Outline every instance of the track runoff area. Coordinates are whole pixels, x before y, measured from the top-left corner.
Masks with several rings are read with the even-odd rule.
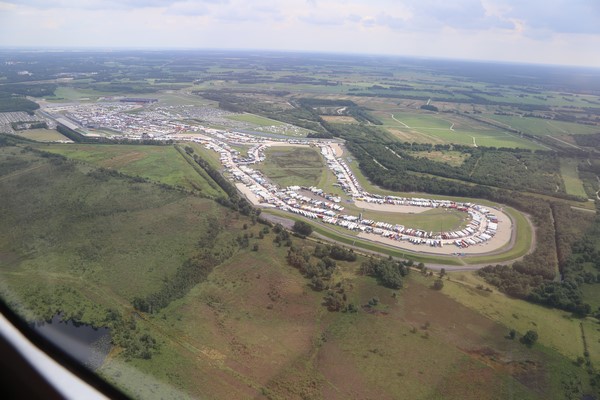
[[[495,254],[507,248],[515,232],[511,218],[499,207],[491,207],[469,202],[412,197],[384,196],[370,193],[363,189],[342,156],[343,151],[339,143],[328,141],[288,140],[276,141],[239,133],[193,139],[219,154],[221,162],[238,188],[255,206],[277,209],[352,231],[357,237],[414,252],[435,255],[476,255]],[[382,219],[364,219],[361,212],[353,214],[345,209],[342,197],[327,193],[322,188],[293,186],[281,188],[252,166],[265,161],[265,149],[274,146],[312,146],[318,148],[326,161],[326,165],[337,178],[337,182],[356,208],[382,213]],[[383,214],[395,213],[418,214],[433,209],[446,209],[465,213],[465,222],[458,230],[430,231],[388,222]],[[229,145],[251,145],[246,157]]]

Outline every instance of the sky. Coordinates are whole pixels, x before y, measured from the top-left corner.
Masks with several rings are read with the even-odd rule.
[[[600,67],[600,0],[266,0],[0,0],[0,47],[103,48],[150,48],[251,49],[356,53],[568,65]]]

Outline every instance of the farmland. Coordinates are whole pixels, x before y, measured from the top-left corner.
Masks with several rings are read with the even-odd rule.
[[[543,147],[502,130],[480,124],[474,121],[450,114],[441,115],[414,111],[410,112],[402,111],[390,113],[386,116],[383,112],[374,112],[384,123],[385,127],[393,130],[404,141],[413,141],[438,144],[452,143],[465,145],[495,147],[521,148],[532,149],[543,149]]]
[[[591,126],[559,121],[546,120],[534,118],[530,118],[515,116],[494,115],[487,118],[501,123],[509,127],[534,135],[538,135],[561,136],[579,134],[592,134],[598,132],[598,128]]]

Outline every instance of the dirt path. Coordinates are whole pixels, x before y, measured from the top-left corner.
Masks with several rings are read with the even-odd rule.
[[[406,124],[405,123],[401,121],[396,119],[394,115],[395,114],[390,114],[392,119],[402,125],[406,128],[411,129],[411,127]]]
[[[480,160],[481,160],[481,157],[479,157],[476,161],[476,162],[471,171],[469,174],[469,177],[473,177],[472,176],[476,169],[478,165]]]
[[[16,177],[21,175],[32,171],[42,167],[44,166],[44,164],[40,164],[40,165],[35,166],[22,170],[16,171],[0,178],[0,182],[11,178]]]
[[[571,209],[577,210],[578,211],[587,212],[591,213],[596,214],[596,210],[593,210],[580,207],[572,206],[571,205]]]
[[[576,149],[580,150],[582,149],[578,146],[572,144],[565,141],[552,136],[548,135],[548,137],[554,140],[571,147],[576,148]]]

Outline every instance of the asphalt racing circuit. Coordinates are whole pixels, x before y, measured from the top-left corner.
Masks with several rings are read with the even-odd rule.
[[[332,225],[346,229],[358,238],[376,242],[413,252],[444,256],[455,256],[495,254],[511,248],[511,239],[515,233],[513,221],[502,208],[486,206],[474,203],[416,197],[384,196],[370,193],[362,189],[343,157],[343,151],[340,144],[332,141],[306,141],[298,140],[276,141],[253,137],[241,138],[239,133],[233,137],[196,139],[207,148],[219,153],[221,162],[239,190],[257,207],[276,209],[308,218],[325,225]],[[336,177],[338,184],[346,194],[345,198],[327,193],[322,188],[293,186],[282,188],[273,183],[253,166],[265,160],[265,149],[274,146],[312,146],[319,149],[326,162],[327,166]],[[394,213],[417,214],[434,209],[446,209],[465,213],[465,222],[461,228],[451,231],[427,231],[385,221],[385,214]],[[359,209],[383,212],[379,220],[363,218],[361,214],[353,214],[345,210],[345,202],[351,202]],[[243,157],[227,143],[252,145],[247,156]]]

